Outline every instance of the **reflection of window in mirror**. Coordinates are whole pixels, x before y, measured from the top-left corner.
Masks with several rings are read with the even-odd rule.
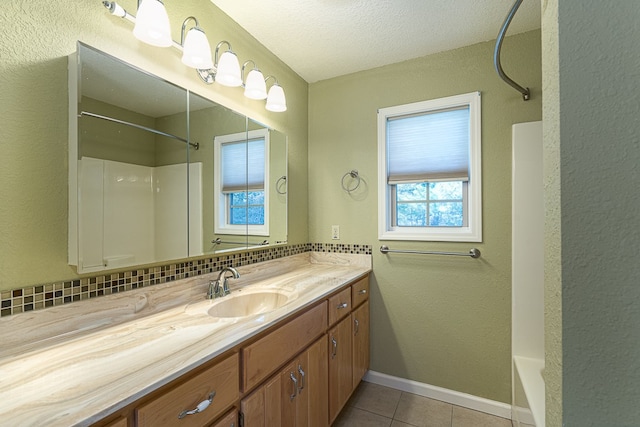
[[[267,129],[262,129],[244,133],[216,136],[214,140],[215,171],[214,182],[214,199],[216,203],[214,219],[216,234],[225,234],[244,235],[248,230],[248,235],[269,235],[269,223],[268,219],[269,205],[268,171],[269,151],[269,133]]]

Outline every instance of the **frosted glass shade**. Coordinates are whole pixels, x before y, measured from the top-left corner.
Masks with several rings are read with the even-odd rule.
[[[236,87],[242,85],[242,80],[239,62],[237,56],[230,49],[222,54],[217,65],[215,80],[218,83],[225,86]]]
[[[261,100],[267,98],[266,82],[262,73],[258,69],[254,69],[249,72],[246,79],[244,95],[248,98],[252,99]]]
[[[213,68],[213,63],[211,53],[211,49],[207,38],[204,32],[199,27],[194,27],[188,31],[184,41],[182,61],[187,66],[198,69],[209,69]]]
[[[274,84],[269,90],[265,108],[270,111],[275,112],[283,112],[287,110],[285,94],[281,86]]]
[[[154,46],[163,47],[168,47],[172,45],[172,42],[169,19],[164,4],[159,0],[142,0],[137,13],[135,26],[133,32],[134,36],[141,41]]]

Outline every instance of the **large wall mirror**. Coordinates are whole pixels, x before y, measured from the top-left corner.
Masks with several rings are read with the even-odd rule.
[[[287,140],[286,135],[173,84],[136,68],[82,43],[78,43],[77,52],[70,67],[69,263],[83,273],[128,267],[283,243],[287,242]]]

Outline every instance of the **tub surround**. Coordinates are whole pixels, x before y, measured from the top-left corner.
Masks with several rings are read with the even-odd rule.
[[[88,425],[111,414],[270,327],[285,317],[307,307],[347,283],[371,272],[371,255],[306,252],[284,258],[239,267],[240,278],[229,282],[233,293],[248,285],[280,289],[298,296],[284,306],[268,313],[244,318],[213,318],[207,314],[207,309],[213,302],[205,299],[208,281],[217,278],[217,272],[196,277],[35,312],[29,312],[0,319],[0,340],[3,344],[0,354],[0,418],[19,420],[20,424],[57,426]]]

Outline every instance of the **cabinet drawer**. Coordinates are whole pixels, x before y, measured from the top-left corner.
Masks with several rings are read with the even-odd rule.
[[[115,421],[111,423],[104,427],[128,427],[128,424],[127,419],[123,418],[119,418],[121,419]]]
[[[258,384],[286,362],[298,353],[315,339],[325,332],[327,325],[327,304],[323,302],[305,313],[287,323],[255,342],[241,349],[243,361],[243,392]]]
[[[141,427],[175,426],[186,427],[200,427],[208,425],[219,415],[236,401],[239,395],[239,366],[238,355],[234,354],[167,392],[161,396],[136,409],[137,419],[137,425]],[[177,418],[183,411],[195,409],[200,403],[207,400],[214,391],[215,394],[210,405],[200,413],[185,416],[181,419]]]
[[[369,296],[369,280],[368,276],[361,279],[356,282],[351,286],[352,292],[352,301],[353,307],[357,307],[363,302],[367,300]]]
[[[339,293],[333,296],[328,300],[329,304],[329,325],[333,325],[339,320],[343,318],[348,315],[351,310],[352,306],[351,297],[351,287],[345,289]]]

